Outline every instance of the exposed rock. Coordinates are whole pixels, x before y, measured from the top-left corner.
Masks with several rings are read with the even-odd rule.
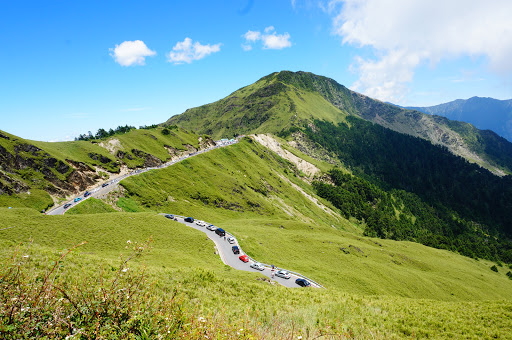
[[[113,155],[115,155],[118,150],[123,149],[123,147],[118,138],[113,138],[106,141],[98,143],[98,145],[106,149]]]
[[[112,162],[112,160],[100,154],[96,153],[89,153],[88,155],[91,159],[95,160],[99,160],[101,163],[105,164],[111,162]]]
[[[304,173],[309,177],[313,176],[320,172],[318,168],[312,164],[296,156],[290,152],[282,148],[279,142],[274,138],[267,134],[258,134],[250,136],[258,142],[276,153],[280,156],[288,160],[297,166],[298,169]]]
[[[82,162],[79,162],[68,159],[65,160],[75,169],[80,171],[84,171],[95,172],[95,170],[88,165]]]
[[[163,162],[158,158],[151,154],[143,152],[143,151],[136,149],[131,149],[132,153],[136,156],[140,158],[144,159],[144,167],[154,167],[163,164]]]

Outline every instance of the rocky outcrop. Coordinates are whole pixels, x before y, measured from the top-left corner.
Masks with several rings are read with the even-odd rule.
[[[142,151],[137,149],[131,149],[132,153],[137,157],[144,159],[144,163],[143,167],[154,167],[163,164],[163,162],[158,158],[151,154]]]

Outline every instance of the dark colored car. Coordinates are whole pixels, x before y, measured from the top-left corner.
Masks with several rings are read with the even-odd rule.
[[[64,205],[64,209],[70,208],[69,207],[73,204],[68,203]]]
[[[102,187],[105,187],[109,185],[108,183],[104,183],[103,182]]]
[[[87,197],[91,195],[91,193],[87,191],[84,193],[84,197]]]
[[[217,228],[215,231],[215,233],[221,237],[225,236],[226,234],[224,230],[220,228]]]
[[[240,250],[238,246],[233,246],[232,249],[233,253],[236,254],[240,254]]]
[[[186,222],[193,223],[194,222],[194,218],[190,217],[187,217],[183,220]]]
[[[302,278],[297,278],[299,279],[296,279],[295,283],[300,286],[303,287],[310,287],[311,285],[312,284],[308,281]]]
[[[175,220],[175,216],[171,214],[166,214],[165,217],[172,220]]]
[[[244,254],[244,255],[239,256],[239,258],[242,262],[246,263],[249,262],[249,258],[248,256]]]

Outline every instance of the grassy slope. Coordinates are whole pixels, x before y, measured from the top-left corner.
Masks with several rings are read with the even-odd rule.
[[[235,234],[247,252],[259,260],[303,273],[332,289],[360,294],[385,294],[409,297],[448,300],[459,300],[512,299],[512,282],[502,273],[496,274],[489,269],[490,263],[470,259],[450,252],[433,249],[414,243],[365,238],[339,229],[353,230],[348,221],[337,221],[321,211],[277,175],[286,176],[284,168],[270,158],[259,145],[243,142],[237,145],[198,156],[170,168],[130,178],[121,183],[132,194],[129,198],[140,205],[158,211],[190,215],[216,224]],[[265,182],[277,190],[264,195],[249,188],[256,187]],[[260,208],[251,208],[251,204],[245,203],[259,204]],[[295,214],[290,217],[283,208]],[[230,207],[234,210],[225,209],[219,206]]]
[[[87,214],[110,213],[117,211],[109,205],[105,203],[101,200],[91,197],[69,209],[66,214],[70,215]]]
[[[154,156],[164,162],[172,157],[166,147],[175,148],[178,152],[186,150],[189,145],[195,148],[199,148],[198,135],[179,128],[170,130],[170,134],[166,135],[162,134],[163,128],[159,127],[154,129],[147,129],[133,130],[123,135],[116,135],[100,142],[108,143],[109,140],[117,139],[120,145],[119,149],[127,153],[131,158],[118,159],[105,148],[100,146],[98,141],[45,142],[26,140],[2,131],[0,133],[11,139],[0,138],[0,145],[10,153],[14,155],[14,145],[19,144],[30,144],[42,149],[37,157],[29,153],[17,151],[20,156],[34,158],[39,162],[43,164],[46,157],[52,157],[68,165],[67,160],[84,163],[91,167],[101,167],[107,172],[119,172],[119,164],[125,164],[131,168],[144,166],[145,158],[136,156],[131,149],[136,149]],[[18,182],[23,183],[30,189],[30,193],[24,192],[12,195],[0,194],[0,207],[29,207],[41,211],[53,205],[52,197],[44,189],[51,184],[46,180],[41,172],[28,167],[6,175]],[[111,162],[105,163],[91,158],[88,154],[96,154],[108,158]],[[61,174],[52,170],[56,177],[64,181],[71,172],[71,166],[67,173]],[[12,184],[6,183],[8,187]]]
[[[90,166],[99,166],[111,172],[119,172],[119,166],[114,162],[107,163],[105,164],[97,160],[94,160],[88,156],[91,153],[98,154],[110,159],[110,160],[115,161],[114,156],[110,154],[107,150],[94,143],[87,141],[50,142],[30,141],[30,143],[44,150],[59,159],[65,160],[68,159],[79,162],[82,162]]]
[[[223,265],[213,250],[213,245],[202,233],[152,213],[130,214],[126,213],[64,216],[43,216],[26,209],[0,209],[3,225],[18,227],[0,231],[0,251],[3,257],[9,247],[21,241],[34,240],[31,255],[35,260],[55,256],[56,251],[84,241],[89,242],[82,247],[61,266],[63,274],[80,266],[90,275],[119,264],[118,255],[127,255],[127,241],[140,242],[153,237],[153,250],[141,260],[137,260],[130,265],[130,270],[136,270],[141,263],[145,263],[156,282],[150,289],[156,294],[176,286],[188,309],[197,311],[195,315],[216,316],[229,323],[243,318],[246,322],[244,328],[255,329],[265,338],[280,338],[293,328],[297,334],[306,335],[307,329],[312,333],[320,331],[348,336],[385,338],[400,337],[451,337],[460,338],[470,336],[480,338],[505,337],[512,332],[512,326],[509,321],[512,316],[512,305],[511,301],[481,302],[442,301],[415,299],[384,295],[376,296],[343,293],[345,289],[332,287],[326,290],[312,289],[288,289],[278,286],[272,286],[256,280],[259,274],[239,272]],[[456,260],[455,254],[436,258],[442,262]],[[396,248],[397,242],[382,243],[386,252],[388,247]],[[413,253],[416,245],[405,244]],[[424,249],[425,254],[430,255],[430,249]]]
[[[209,134],[216,138],[225,137],[230,137],[235,134],[256,133],[263,133],[267,132],[276,133],[295,125],[302,125],[301,122],[312,119],[314,117],[337,123],[343,121],[346,114],[324,99],[320,94],[307,91],[284,84],[271,77],[266,77],[255,83],[236,91],[227,97],[214,103],[187,110],[185,114],[171,117],[165,124],[177,124],[187,129]]]

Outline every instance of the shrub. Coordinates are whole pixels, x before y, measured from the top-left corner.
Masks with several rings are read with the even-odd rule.
[[[495,272],[498,272],[498,267],[497,269],[496,265],[493,265],[490,269]]]

